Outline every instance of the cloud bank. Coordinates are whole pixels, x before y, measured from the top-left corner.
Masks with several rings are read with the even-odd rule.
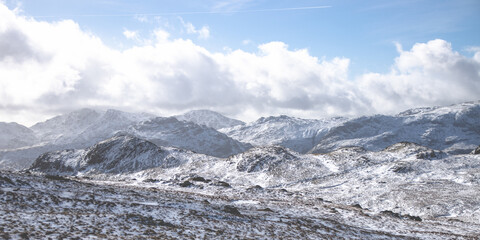
[[[160,29],[154,30],[155,39],[142,40],[140,45],[124,50],[110,48],[94,35],[81,29],[78,24],[70,20],[50,23],[20,16],[0,3],[0,121],[16,121],[27,125],[52,115],[83,107],[114,108],[130,111],[143,111],[165,116],[193,109],[206,108],[245,120],[252,120],[261,116],[280,114],[288,114],[308,118],[315,118],[342,115],[350,116],[377,113],[391,113],[411,107],[430,105],[441,105],[478,99],[480,86],[480,51],[476,50],[473,57],[468,57],[454,51],[447,41],[438,39],[423,43],[417,43],[409,50],[404,51],[401,46],[397,46],[399,54],[388,74],[370,73],[350,79],[348,75],[350,60],[346,58],[323,59],[310,55],[307,49],[290,50],[284,42],[271,42],[259,45],[257,53],[238,50],[221,53],[211,52],[187,39],[171,39],[166,31]],[[138,38],[134,31],[125,30],[124,35],[128,38]],[[203,30],[192,29],[200,36],[209,37]]]

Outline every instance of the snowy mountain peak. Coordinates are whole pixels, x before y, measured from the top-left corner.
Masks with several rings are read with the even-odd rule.
[[[40,122],[32,126],[31,129],[35,131],[40,139],[52,139],[61,134],[71,132],[78,132],[79,129],[84,129],[98,119],[102,114],[92,109],[83,109],[79,110],[68,113],[51,118],[43,122]]]
[[[480,141],[480,101],[453,105],[444,107],[420,108],[409,110],[395,116],[378,115],[356,118],[345,122],[331,129],[318,143],[310,152],[313,153],[326,153],[345,146],[360,146],[372,151],[377,151],[399,142],[413,142],[429,148],[444,151],[451,154],[467,153],[472,151],[476,147]]]
[[[237,140],[250,143],[256,146],[262,146],[274,144],[280,145],[301,153],[305,153],[315,146],[315,145],[324,134],[332,127],[340,124],[347,120],[344,118],[320,119],[303,119],[281,115],[279,116],[263,117],[254,122],[249,123],[245,125],[222,129],[220,131]]]
[[[175,116],[178,120],[189,121],[193,122],[200,125],[204,125],[216,129],[227,128],[239,125],[245,124],[244,122],[226,117],[219,113],[209,110],[193,110],[184,114]]]

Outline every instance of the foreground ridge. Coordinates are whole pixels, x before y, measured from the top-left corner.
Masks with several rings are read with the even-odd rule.
[[[421,219],[388,211],[375,213],[357,206],[351,206],[332,203],[319,198],[313,199],[305,198],[302,193],[274,189],[254,190],[260,192],[253,197],[249,189],[223,189],[214,195],[191,192],[179,191],[153,183],[146,183],[143,187],[126,185],[120,182],[97,182],[84,179],[55,177],[49,175],[45,177],[14,173],[0,172],[0,182],[2,186],[0,201],[0,226],[3,238],[63,238],[107,238],[136,239],[140,238],[185,239],[202,237],[215,239],[232,238],[254,239],[263,238],[329,238],[370,239],[455,238],[472,239],[477,237],[478,224],[460,222],[448,222]],[[271,196],[278,200],[271,201]]]

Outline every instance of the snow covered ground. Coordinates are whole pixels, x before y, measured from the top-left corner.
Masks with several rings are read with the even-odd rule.
[[[184,115],[188,121],[115,111],[98,112],[86,109],[60,116],[28,128],[13,124],[1,124],[6,133],[2,139],[4,146],[15,146],[20,148],[0,150],[0,168],[16,170],[29,168],[19,172],[0,171],[0,233],[2,238],[61,238],[65,237],[95,239],[141,238],[176,239],[239,239],[323,239],[327,238],[368,239],[480,239],[480,102],[471,102],[444,107],[411,109],[395,116],[380,115],[351,119],[341,118],[309,120],[283,116],[262,118],[252,123],[242,124],[208,111],[196,111]],[[216,130],[208,125],[219,127],[223,124],[237,125]],[[36,140],[33,146],[22,146]]]
[[[479,224],[455,220],[447,221],[443,219],[421,219],[388,211],[378,213],[355,205],[338,204],[319,198],[313,198],[301,191],[291,191],[280,188],[251,188],[219,186],[198,178],[188,187],[180,187],[176,181],[161,182],[132,180],[124,181],[96,181],[83,178],[66,178],[55,176],[35,176],[28,174],[0,172],[0,230],[2,238],[34,238],[131,239],[318,239],[449,239],[474,239],[478,237]]]

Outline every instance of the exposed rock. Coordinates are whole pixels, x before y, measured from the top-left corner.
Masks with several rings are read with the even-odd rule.
[[[471,152],[471,154],[477,155],[475,154],[480,154],[480,144],[476,149]]]
[[[241,214],[237,208],[233,206],[229,205],[225,205],[223,208],[223,211],[229,213],[233,215],[240,216],[241,216]]]
[[[192,181],[201,182],[209,182],[211,181],[199,176],[194,176],[196,177],[192,177],[190,180]]]
[[[237,164],[237,170],[243,172],[256,172],[264,170],[272,170],[278,165],[283,162],[288,161],[295,160],[297,157],[291,153],[286,148],[279,146],[269,146],[267,147],[261,147],[250,149],[250,150],[235,156],[231,157],[232,160],[236,159],[240,159]]]
[[[214,181],[212,184],[212,185],[217,186],[229,188],[231,188],[231,185],[229,183],[222,181]]]
[[[180,186],[181,187],[189,187],[194,185],[189,181],[185,181],[181,183]]]

